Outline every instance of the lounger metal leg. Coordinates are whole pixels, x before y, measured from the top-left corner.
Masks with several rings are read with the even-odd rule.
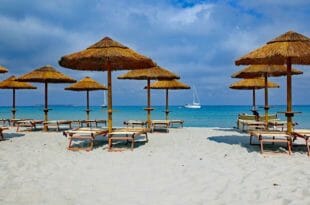
[[[145,134],[146,142],[148,142],[149,141],[147,131]]]
[[[129,143],[128,135],[126,135],[126,139],[127,137],[126,141],[126,145],[130,144]]]
[[[306,140],[307,154],[309,156],[310,156],[310,152],[309,141],[307,138]]]
[[[108,138],[108,150],[111,151],[112,145],[112,140],[110,135]]]
[[[263,149],[263,140],[261,140],[260,143],[261,154],[263,154],[264,150]]]
[[[131,151],[133,151],[134,147],[135,139],[134,141],[135,137],[135,133],[134,135],[133,133],[132,138]]]
[[[90,142],[90,151],[93,150],[94,142],[92,139]]]
[[[262,155],[264,153],[263,146],[263,140],[261,134],[259,137],[260,145],[260,149]]]
[[[289,155],[291,155],[292,151],[292,141],[291,137],[288,137],[287,141],[288,139],[288,147]]]
[[[89,149],[86,150],[88,151],[92,151],[93,149],[94,144],[94,140],[92,139],[91,138],[89,145],[90,143],[89,148]]]
[[[70,135],[69,145],[68,143],[68,148],[66,149],[70,150],[72,147],[72,139]]]
[[[4,136],[2,132],[0,132],[0,141],[4,140]]]

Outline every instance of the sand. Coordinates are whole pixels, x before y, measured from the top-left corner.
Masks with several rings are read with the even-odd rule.
[[[49,133],[35,132],[15,133],[11,130],[5,132],[6,141],[0,142],[0,204],[100,204],[146,204],[150,205],[167,204],[239,204],[310,204],[310,160],[303,148],[291,156],[285,154],[273,155],[260,155],[258,146],[250,146],[248,136],[230,129],[208,128],[185,128],[181,129],[171,129],[170,133],[154,133],[149,135],[149,143],[140,143],[134,151],[108,152],[106,144],[101,141],[97,147],[91,152],[80,151],[76,152],[66,150],[67,142],[66,138],[60,133],[53,132]]]

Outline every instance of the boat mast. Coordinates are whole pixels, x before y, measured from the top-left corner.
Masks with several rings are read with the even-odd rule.
[[[196,103],[196,99],[197,99],[197,103],[201,103],[200,102],[197,91],[195,86],[193,86],[193,104]]]

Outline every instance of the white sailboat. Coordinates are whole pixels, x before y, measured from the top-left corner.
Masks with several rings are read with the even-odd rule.
[[[199,109],[201,108],[200,101],[198,96],[197,91],[194,85],[193,87],[193,102],[191,104],[187,104],[183,107],[193,109]]]
[[[103,104],[100,106],[103,108],[107,108],[106,99],[106,93],[104,89],[103,93],[104,92]]]

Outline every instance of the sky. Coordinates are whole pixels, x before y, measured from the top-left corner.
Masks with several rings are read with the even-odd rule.
[[[270,40],[290,30],[310,37],[310,0],[304,0],[197,0],[84,0],[53,0],[49,1],[35,0],[0,0],[0,64],[8,68],[9,72],[0,76],[0,81],[12,75],[18,76],[45,65],[51,65],[60,71],[78,80],[86,76],[92,77],[101,83],[106,84],[106,72],[98,72],[76,71],[59,66],[58,61],[61,56],[82,50],[107,36],[151,58],[159,65],[180,75],[183,82],[196,87],[201,103],[205,105],[245,105],[251,103],[251,92],[230,90],[229,85],[239,79],[232,79],[230,75],[244,67],[233,65],[236,59],[261,46]],[[147,81],[125,80],[117,80],[116,77],[127,71],[113,72],[113,105],[146,105],[146,91],[143,89]],[[64,89],[68,84],[54,84],[49,86],[49,104],[62,104],[85,105],[85,94],[80,92],[65,91]],[[305,95],[310,87],[310,66],[293,66],[302,70],[304,74],[293,78],[293,104],[310,104],[310,95]],[[43,84],[34,83],[39,89],[17,91],[17,105],[34,105],[43,104]],[[285,77],[269,79],[280,84],[281,88],[269,90],[270,104],[285,104],[286,96]],[[192,90],[180,91],[171,91],[171,104],[180,105],[192,102]],[[0,106],[11,105],[11,90],[0,90]],[[152,105],[164,105],[164,91],[152,91]],[[91,92],[91,105],[102,105],[103,97],[103,91]],[[258,103],[263,104],[263,91],[258,91]]]

